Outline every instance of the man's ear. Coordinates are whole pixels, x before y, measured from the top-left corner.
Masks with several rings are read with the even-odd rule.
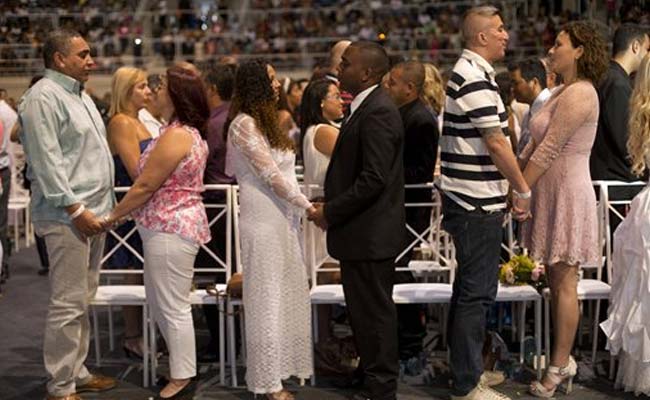
[[[65,61],[64,56],[60,51],[59,53],[58,51],[53,54],[54,65],[55,65],[59,68],[64,68],[65,66]]]

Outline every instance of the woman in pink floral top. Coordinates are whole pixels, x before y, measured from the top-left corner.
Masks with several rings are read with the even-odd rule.
[[[147,298],[152,307],[153,315],[166,341],[169,352],[170,372],[170,381],[160,392],[160,398],[166,399],[191,390],[191,378],[196,376],[195,338],[189,298],[193,276],[193,267],[200,245],[211,240],[205,208],[202,202],[203,178],[208,152],[208,148],[204,136],[209,110],[202,80],[192,72],[179,67],[172,67],[167,72],[167,87],[162,86],[160,95],[168,96],[174,107],[172,121],[141,155],[138,170],[139,175],[130,190],[110,214],[103,218],[104,226],[112,226],[132,213],[143,241],[144,257],[144,280]]]

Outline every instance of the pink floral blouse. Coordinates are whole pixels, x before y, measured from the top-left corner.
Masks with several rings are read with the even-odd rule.
[[[193,143],[189,154],[183,159],[172,173],[146,204],[134,213],[134,217],[137,223],[148,229],[159,232],[174,233],[186,239],[199,243],[206,243],[210,241],[210,232],[206,213],[201,194],[204,190],[203,179],[208,153],[208,147],[206,141],[202,139],[198,131],[189,126],[175,122],[161,130],[161,135],[153,140],[141,156],[138,167],[138,173],[141,173],[152,149],[157,145],[157,141],[171,128],[179,126],[190,132],[193,138]]]

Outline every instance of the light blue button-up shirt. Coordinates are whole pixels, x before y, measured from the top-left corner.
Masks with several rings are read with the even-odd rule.
[[[32,181],[32,215],[34,222],[45,221],[53,221],[72,224],[65,207],[77,203],[81,203],[98,216],[111,211],[115,203],[114,188],[114,168],[112,156],[106,139],[106,131],[101,116],[92,100],[83,90],[82,84],[73,78],[53,70],[47,69],[44,78],[38,82],[24,95],[19,107],[19,117],[23,128],[21,138],[29,166],[27,174]]]

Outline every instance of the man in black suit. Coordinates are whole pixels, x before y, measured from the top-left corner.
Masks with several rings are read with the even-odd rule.
[[[399,108],[404,128],[404,171],[406,184],[419,184],[432,182],[437,155],[439,132],[434,115],[426,107],[420,98],[424,87],[425,71],[422,63],[415,61],[408,61],[397,64],[392,68],[386,83],[386,88],[390,96]],[[423,305],[402,305],[397,307],[398,313],[398,336],[399,358],[401,362],[419,357],[422,350],[422,341],[426,333],[426,329],[421,317]],[[419,234],[425,232],[431,223],[431,207],[406,207],[406,224]],[[432,189],[411,189],[406,189],[405,198],[406,204],[430,203],[432,199]],[[397,272],[395,283],[414,283],[415,279],[410,271]],[[407,267],[411,258],[412,250],[396,261],[399,267]],[[404,248],[408,247],[416,238],[411,232],[407,232],[404,241]]]
[[[379,84],[389,67],[389,59],[384,49],[379,44],[368,42],[354,42],[343,53],[339,74],[342,88],[355,96],[350,108],[350,113],[343,124],[329,166],[325,182],[325,205],[319,205],[311,219],[327,231],[328,253],[340,261],[343,286],[351,324],[360,358],[360,369],[363,374],[363,388],[353,399],[392,400],[396,398],[398,367],[396,312],[392,297],[396,257],[401,250],[405,233],[403,149],[403,128],[398,109]]]

